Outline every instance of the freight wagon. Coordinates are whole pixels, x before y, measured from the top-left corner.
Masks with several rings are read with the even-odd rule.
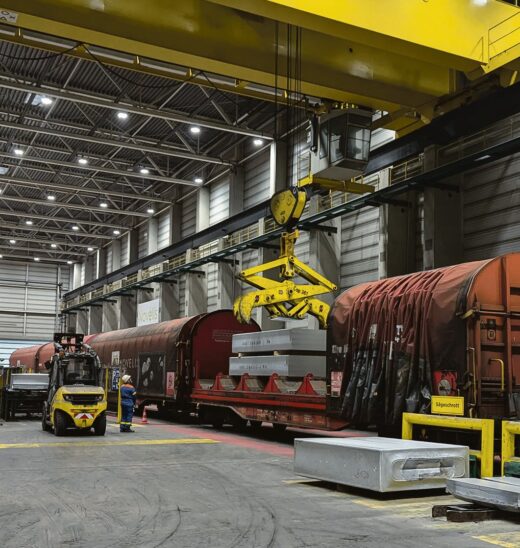
[[[402,411],[429,413],[432,395],[458,395],[464,398],[465,416],[500,418],[520,417],[520,254],[513,253],[499,258],[462,264],[358,285],[344,292],[336,299],[330,315],[327,337],[327,379],[315,379],[310,373],[302,378],[284,378],[274,374],[267,378],[250,376],[246,373],[239,377],[230,376],[228,368],[232,334],[259,330],[258,325],[240,325],[230,311],[221,311],[140,327],[89,336],[88,342],[100,356],[103,364],[130,373],[137,384],[138,398],[143,403],[156,403],[161,411],[197,411],[203,421],[219,426],[225,422],[257,424],[266,420],[282,428],[287,425],[331,429],[347,426],[373,426],[382,431],[399,432]]]

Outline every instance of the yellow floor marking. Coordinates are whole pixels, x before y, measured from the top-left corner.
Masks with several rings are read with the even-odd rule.
[[[108,426],[119,428],[121,426],[117,423],[107,423]],[[136,424],[132,423],[131,427],[134,428],[134,427],[141,428],[145,427],[145,425]]]
[[[475,539],[494,545],[499,546],[503,548],[516,548],[520,547],[520,532],[514,531],[516,532],[505,533],[489,534],[491,535],[474,536]]]
[[[0,449],[36,448],[49,447],[76,447],[117,446],[162,445],[185,444],[209,444],[220,443],[212,439],[200,438],[186,439],[180,438],[178,439],[157,439],[153,440],[139,439],[120,441],[95,441],[67,442],[54,442],[32,443],[22,443],[0,444]]]

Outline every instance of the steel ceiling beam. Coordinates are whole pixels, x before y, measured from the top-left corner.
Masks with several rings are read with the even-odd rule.
[[[52,234],[57,234],[67,236],[90,238],[113,241],[115,237],[102,234],[95,234],[78,231],[67,231],[62,229],[42,228],[35,225],[30,226],[18,225],[14,226],[7,223],[0,223],[0,228],[9,229],[19,231],[40,232]],[[72,220],[71,219],[70,224],[76,224],[76,221]],[[83,246],[83,244],[77,244],[74,242],[70,242],[79,245]],[[84,247],[89,247],[89,245],[84,245]]]
[[[150,118],[154,118],[181,124],[194,125],[220,131],[246,136],[273,140],[273,136],[268,133],[251,129],[211,120],[201,117],[189,116],[182,113],[166,109],[157,109],[149,106],[137,107],[124,100],[118,102],[100,95],[84,92],[63,91],[53,87],[22,83],[14,80],[7,81],[6,76],[0,76],[0,87],[31,93],[39,93],[55,98],[92,106],[105,108],[118,111],[123,110],[130,113]]]
[[[169,157],[178,158],[206,163],[230,166],[234,163],[215,157],[207,156],[160,147],[155,147],[139,143],[120,141],[90,135],[86,133],[82,134],[74,133],[38,126],[34,126],[9,122],[1,120],[0,127],[12,130],[54,136],[69,140],[77,140],[90,143],[100,144],[116,148],[122,148],[137,151],[143,153],[157,154]],[[191,181],[190,181],[190,186],[201,186]],[[53,124],[49,121],[45,121],[46,124]]]
[[[89,244],[81,244],[73,242],[60,240],[36,238],[32,238],[18,235],[14,236],[0,233],[0,242],[2,239],[7,241],[10,239],[14,239],[18,241],[33,243],[38,243],[44,245],[52,243],[62,246],[81,248],[87,249],[92,246]],[[6,247],[13,249],[12,244]],[[68,251],[63,251],[62,249],[61,253],[68,253]],[[84,255],[88,253],[85,250],[85,252],[80,255]],[[48,251],[55,251],[57,250],[51,249]]]
[[[21,251],[39,253],[48,253],[53,254],[75,256],[83,258],[86,254],[72,251],[64,250],[53,249],[39,248],[30,248],[26,247],[20,248],[19,246],[16,250]],[[7,249],[12,250],[14,246],[8,245],[0,244],[0,249]],[[23,240],[35,243],[41,243],[40,241],[30,240]],[[21,240],[21,237],[16,239]]]
[[[82,165],[77,163],[64,161],[55,159],[50,159],[33,156],[17,156],[11,153],[5,152],[0,152],[0,157],[12,159],[22,162],[29,161],[31,162],[70,168],[82,171],[92,171],[120,176],[124,177],[137,178],[141,180],[153,182],[162,182],[172,184],[178,184],[197,187],[201,185],[189,180],[158,175],[144,175],[134,171],[100,166],[92,164]],[[65,153],[65,151],[55,150],[59,153]],[[85,156],[90,159],[87,153]]]
[[[3,261],[11,259],[19,260],[34,263],[34,256],[21,255],[17,254],[3,254],[3,258],[1,260]],[[48,257],[42,256],[40,259],[39,263],[57,263],[66,265],[68,259],[60,259],[52,257]]]
[[[100,213],[138,217],[145,218],[150,218],[150,214],[140,212],[114,209],[91,206],[86,206],[83,204],[75,204],[59,202],[54,202],[29,198],[7,196],[4,194],[0,194],[0,200],[22,203],[29,203],[48,207],[52,207],[85,211],[94,211]],[[74,223],[74,219],[70,222]]]
[[[62,184],[51,182],[33,181],[25,179],[3,175],[0,175],[0,181],[18,186],[34,188],[51,189],[66,193],[70,192],[75,193],[100,195],[101,196],[110,196],[123,198],[127,198],[133,200],[140,200],[148,202],[154,202],[169,205],[171,205],[171,201],[137,193],[133,194],[103,189]],[[102,211],[110,211],[107,209],[102,209]],[[27,165],[26,169],[31,169]]]
[[[58,217],[50,217],[47,215],[38,214],[31,212],[14,210],[0,210],[0,216],[12,216],[26,219],[29,217],[33,220],[39,220],[61,222],[70,224],[73,223],[79,225],[83,225],[107,228],[123,230],[129,230],[128,227],[121,225],[108,223],[104,223],[97,221],[85,220],[76,218]],[[14,229],[19,225],[13,225]]]

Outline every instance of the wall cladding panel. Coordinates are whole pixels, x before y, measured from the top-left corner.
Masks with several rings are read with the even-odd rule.
[[[171,229],[170,225],[171,221],[171,215],[169,209],[159,215],[158,222],[158,234],[157,249],[159,250],[164,248],[170,245],[170,237]]]
[[[340,285],[343,290],[360,283],[377,280],[379,275],[379,208],[366,208],[359,211],[350,213],[342,217],[341,228],[341,250]]]
[[[144,258],[148,253],[148,233],[147,224],[145,223],[139,227],[138,236],[138,258]]]
[[[36,339],[49,340],[56,327],[56,306],[62,292],[68,290],[69,284],[70,268],[53,264],[12,263],[8,261],[2,261],[2,267],[0,273],[0,332],[3,339]]]
[[[270,152],[268,147],[265,150],[259,153],[251,159],[246,162],[244,166],[244,208],[249,208],[270,198]]]
[[[121,267],[123,267],[129,264],[129,239],[130,237],[129,232],[122,237],[121,242],[121,252],[120,263]]]
[[[479,260],[493,257],[506,253],[520,250],[520,217],[518,213],[520,205],[520,153],[466,173],[463,177],[463,223],[464,245],[464,260]]]
[[[207,311],[210,312],[218,309],[218,265],[215,263],[209,263],[206,268],[207,294]]]
[[[196,218],[197,200],[197,196],[195,192],[181,202],[182,206],[181,221],[181,238],[185,238],[195,233],[196,229]]]
[[[113,252],[113,248],[111,243],[107,248],[106,255],[106,261],[107,273],[111,273],[113,269],[112,270]]]
[[[210,189],[209,220],[209,224],[212,225],[224,220],[229,217],[230,184],[228,179],[224,179],[211,185]]]

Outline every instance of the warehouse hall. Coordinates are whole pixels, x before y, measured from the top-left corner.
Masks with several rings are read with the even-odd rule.
[[[147,0],[69,0],[4,0],[0,8],[0,487],[0,548],[108,547],[251,548],[468,546],[520,547],[520,83],[520,6],[517,0],[365,0],[309,2],[302,0]]]

